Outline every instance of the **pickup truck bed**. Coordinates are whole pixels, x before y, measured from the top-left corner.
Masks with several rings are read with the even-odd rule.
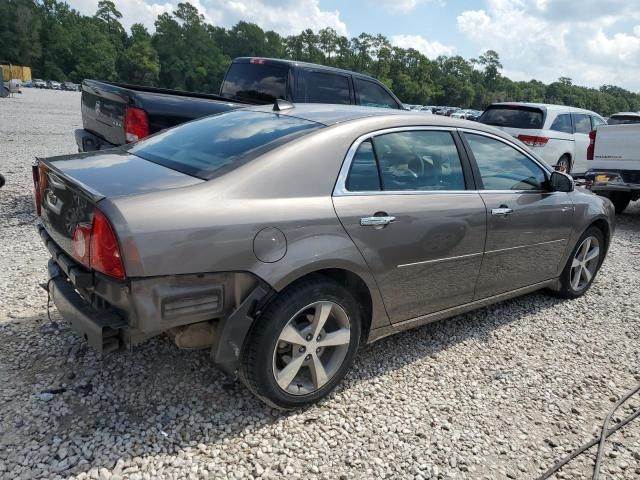
[[[245,104],[215,95],[202,94],[108,82],[85,80],[82,85],[81,109],[84,129],[76,130],[76,139],[79,151],[97,150],[122,145],[131,141],[126,138],[127,130],[126,121],[134,117],[131,113],[127,117],[127,109],[146,116],[148,135],[187,121],[245,106]]]

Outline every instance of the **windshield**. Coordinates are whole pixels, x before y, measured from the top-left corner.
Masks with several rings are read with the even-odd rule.
[[[512,106],[496,106],[488,108],[480,118],[479,122],[494,126],[503,127],[525,129],[542,129],[543,123],[543,112],[539,109],[530,107]]]
[[[130,148],[129,152],[139,157],[181,172],[204,179],[217,177],[273,149],[314,130],[324,126],[321,124],[285,115],[244,110],[228,112],[187,123],[162,132],[137,143]]]
[[[631,124],[635,124],[640,123],[640,115],[612,115],[607,122],[610,125]]]
[[[260,104],[273,103],[275,99],[286,99],[286,89],[288,73],[288,67],[258,63],[235,63],[230,66],[222,85],[221,95],[228,98],[245,102]]]

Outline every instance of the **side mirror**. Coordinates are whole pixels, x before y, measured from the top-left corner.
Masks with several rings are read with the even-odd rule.
[[[565,192],[572,192],[575,186],[573,178],[569,175],[558,171],[553,171],[550,177],[549,184],[550,190],[554,191]]]

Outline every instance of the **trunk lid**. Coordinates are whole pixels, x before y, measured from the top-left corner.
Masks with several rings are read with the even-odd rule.
[[[204,181],[199,179],[156,164],[130,154],[124,150],[110,150],[80,155],[68,155],[39,160],[38,168],[39,188],[41,203],[41,220],[48,233],[65,252],[71,253],[71,243],[76,226],[82,223],[91,224],[95,206],[106,197],[112,198],[196,185]]]

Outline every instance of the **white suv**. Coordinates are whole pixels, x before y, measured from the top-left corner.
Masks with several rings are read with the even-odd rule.
[[[583,175],[587,169],[587,149],[590,143],[589,133],[598,126],[606,123],[602,117],[592,111],[560,105],[529,103],[512,102],[508,103],[496,103],[489,106],[479,120],[483,123],[495,126],[516,137],[528,146],[548,163],[557,169],[578,176]]]

